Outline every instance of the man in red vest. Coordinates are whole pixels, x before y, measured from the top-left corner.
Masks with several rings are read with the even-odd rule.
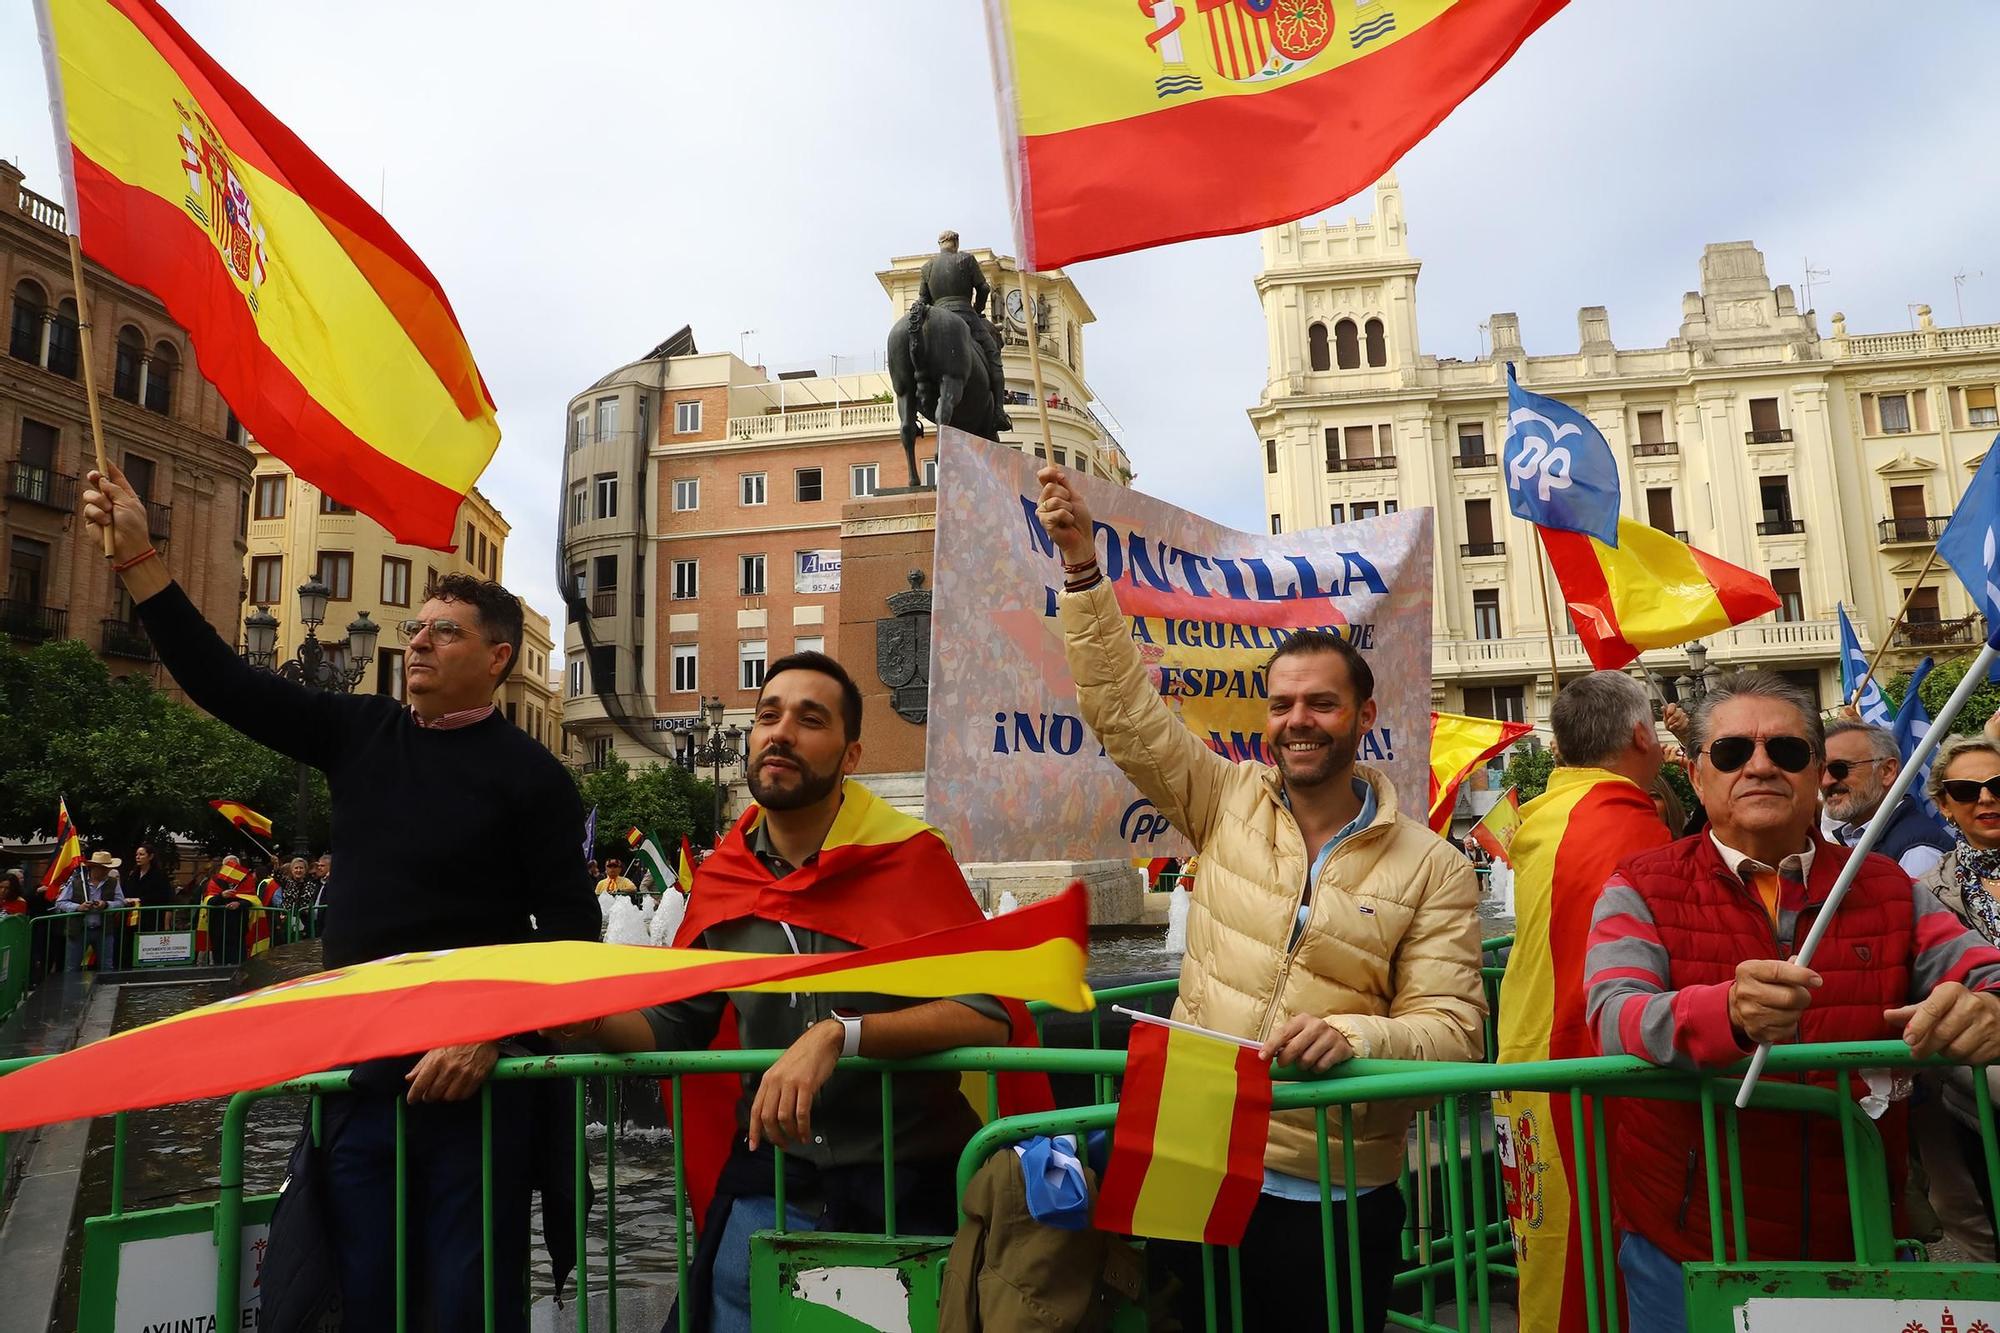
[[[1807,969],[1791,961],[1852,852],[1822,839],[1816,822],[1825,738],[1816,709],[1801,690],[1774,674],[1744,672],[1723,678],[1695,708],[1693,779],[1711,823],[1709,830],[1624,860],[1597,900],[1585,969],[1589,1020],[1599,1050],[1689,1069],[1731,1067],[1764,1042],[1877,1040],[1899,1032],[1914,1054],[1977,1064],[2000,1060],[2000,956],[1886,857],[1868,857]],[[1630,1098],[1620,1104],[1612,1150],[1613,1195],[1621,1233],[1619,1257],[1634,1333],[1676,1333],[1686,1327],[1681,1264],[1712,1257],[1700,1109],[1689,1103]],[[1853,1258],[1840,1127],[1831,1116],[1749,1111],[1741,1117],[1743,1209],[1748,1259],[1835,1261]],[[1893,1173],[1905,1162],[1904,1104],[1898,1102],[1878,1122]],[[1857,1076],[1845,1084],[1854,1096],[1865,1090]],[[1812,1081],[1840,1087],[1829,1074]]]

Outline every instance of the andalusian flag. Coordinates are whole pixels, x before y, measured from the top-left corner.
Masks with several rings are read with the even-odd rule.
[[[1070,1012],[1087,1012],[1094,1002],[1086,983],[1088,896],[1080,886],[1011,914],[856,952],[770,955],[559,941],[462,948],[399,955],[270,986],[106,1038],[0,1078],[0,1132],[138,1108],[232,1094],[324,1069],[563,1025],[718,991],[749,990],[801,993],[862,992],[933,999],[972,991],[1043,1000]]]
[[[1644,650],[1674,646],[1753,619],[1778,608],[1781,602],[1772,584],[1765,578],[1695,549],[1650,526],[1620,518],[1616,548],[1583,534],[1549,528],[1540,529],[1552,568],[1585,651],[1597,669],[1617,669],[1631,663]]]
[[[200,367],[251,435],[310,483],[381,522],[399,540],[449,550],[460,503],[498,446],[494,406],[439,282],[386,222],[207,54],[152,0],[37,0],[70,225],[86,254],[123,279],[154,292],[193,341]]]
[[[684,835],[681,841],[680,856],[675,882],[681,893],[685,895],[692,893],[694,875],[695,859],[688,836]]]
[[[66,882],[83,858],[79,836],[67,810],[66,799],[59,796],[58,817],[55,835],[55,848],[41,884],[46,900],[53,902],[60,896]]]
[[[1498,1010],[1498,1062],[1513,1063],[1595,1055],[1585,1017],[1584,965],[1592,914],[1601,889],[1622,859],[1671,840],[1648,793],[1627,779],[1602,769],[1557,767],[1545,792],[1525,805],[1511,845],[1516,917],[1515,938],[1502,982]],[[1579,1247],[1588,1223],[1573,1221],[1575,1145],[1569,1096],[1536,1092],[1502,1092],[1494,1096],[1496,1129],[1519,1272],[1520,1328],[1574,1333],[1587,1328]]]
[[[644,834],[635,827],[628,831],[627,840],[634,853],[634,860],[652,873],[652,893],[662,894],[675,882],[675,877],[656,841],[649,835]]]
[[[1024,267],[1045,270],[1076,261],[1204,236],[1246,231],[1298,218],[1348,198],[1376,179],[1500,67],[1564,0],[1175,0],[987,0],[1020,254]]]
[[[1092,1221],[1098,1229],[1114,1233],[1233,1246],[1239,1243],[1261,1192],[1272,1092],[1269,1065],[1256,1050],[1185,1030],[1143,1022],[1132,1027],[1112,1147]]]
[[[1503,863],[1511,865],[1509,847],[1520,825],[1521,809],[1517,787],[1509,787],[1470,831],[1475,840],[1492,855]]]
[[[1435,712],[1431,713],[1429,827],[1440,834],[1449,828],[1458,788],[1476,768],[1534,730],[1529,724]]]
[[[216,799],[209,802],[212,807],[235,827],[258,836],[267,837],[271,834],[273,825],[270,819],[238,801],[226,799]]]

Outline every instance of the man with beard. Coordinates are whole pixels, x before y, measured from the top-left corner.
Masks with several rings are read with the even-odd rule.
[[[1826,760],[1821,776],[1822,831],[1828,840],[1850,847],[1856,844],[1876,815],[1902,764],[1895,738],[1884,728],[1853,721],[1841,721],[1826,726]],[[1914,880],[1939,865],[1954,843],[1944,830],[1921,809],[1913,795],[1907,795],[1894,812],[1874,851],[1895,861]]]
[[[1354,762],[1362,735],[1375,723],[1372,672],[1362,655],[1340,635],[1301,630],[1269,660],[1266,748],[1277,764],[1234,763],[1209,749],[1174,716],[1151,685],[1125,616],[1097,566],[1090,514],[1061,467],[1042,468],[1039,515],[1060,552],[1066,581],[1057,612],[1084,720],[1128,778],[1199,850],[1202,868],[1193,893],[1175,1019],[1261,1041],[1263,1056],[1316,1075],[1351,1057],[1468,1061],[1479,1057],[1483,1015],[1475,872],[1456,849],[1398,811],[1396,793],[1384,774]],[[1304,1326],[1327,1327],[1315,1120],[1309,1110],[1272,1115],[1265,1156],[1265,1185],[1239,1250],[1242,1288],[1258,1300],[1285,1293],[1288,1313]],[[1342,1261],[1335,1310],[1347,1328],[1349,1281],[1359,1278],[1365,1330],[1381,1329],[1405,1210],[1397,1185],[1412,1109],[1374,1106],[1351,1127],[1332,1109],[1326,1118],[1335,1162],[1350,1127],[1355,1151],[1360,1263],[1357,1272]],[[1199,1247],[1156,1245],[1184,1279],[1187,1327],[1200,1326],[1202,1264]],[[1333,1207],[1333,1254],[1347,1255],[1346,1207]]]
[[[704,1094],[689,1080],[688,1186],[704,1225],[687,1287],[695,1329],[749,1330],[749,1236],[776,1224],[774,1146],[784,1153],[787,1228],[874,1232],[882,1228],[883,1124],[880,1075],[835,1069],[839,1058],[907,1059],[960,1046],[1006,1044],[1013,1010],[988,995],[921,1001],[871,994],[736,993],[710,995],[597,1020],[559,1033],[617,1051],[703,1049],[726,1027],[744,1049],[785,1049],[763,1076],[747,1075],[727,1095],[735,1105],[736,1138],[710,1171],[700,1159]],[[698,870],[676,945],[755,953],[837,954],[979,919],[979,910],[940,834],[890,807],[850,777],[860,760],[861,696],[845,669],[823,653],[801,652],[770,664],[749,737],[748,787],[755,802]],[[978,1122],[953,1073],[912,1073],[893,1077],[896,1219],[903,1233],[946,1234],[956,1230],[955,1165]]]

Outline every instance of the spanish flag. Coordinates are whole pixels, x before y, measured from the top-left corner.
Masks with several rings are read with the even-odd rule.
[[[1620,518],[1615,549],[1585,534],[1551,528],[1539,528],[1552,568],[1585,651],[1597,669],[1616,669],[1631,663],[1644,650],[1674,646],[1756,618],[1779,607],[1780,600],[1772,584],[1763,577],[1695,549],[1648,525]]]
[[[1584,965],[1592,914],[1599,893],[1621,859],[1671,840],[1647,792],[1619,775],[1595,768],[1557,767],[1544,794],[1524,805],[1510,848],[1515,875],[1516,934],[1500,989],[1497,1060],[1503,1064],[1595,1055],[1585,1016]],[[1520,1328],[1579,1333],[1588,1326],[1583,1292],[1580,1245],[1589,1221],[1576,1219],[1572,1175],[1575,1159],[1570,1098],[1562,1093],[1502,1092],[1494,1096],[1496,1133],[1519,1273]]]
[[[1431,713],[1429,827],[1440,834],[1449,828],[1458,788],[1477,767],[1532,731],[1530,724],[1444,713]]]
[[[40,0],[37,6],[63,165],[69,224],[86,254],[120,277],[155,293],[195,344],[200,367],[258,441],[307,480],[382,523],[399,540],[450,550],[459,505],[498,445],[496,411],[440,283],[383,219],[193,41],[154,0]]]
[[[1188,1031],[1143,1022],[1132,1028],[1111,1151],[1092,1224],[1107,1232],[1233,1246],[1240,1242],[1261,1190],[1272,1094],[1269,1066],[1257,1051]]]
[[[271,834],[273,825],[270,819],[238,801],[226,799],[210,800],[210,806],[237,828],[266,838]]]
[[[1470,831],[1475,840],[1492,855],[1503,863],[1511,865],[1510,846],[1520,824],[1521,810],[1517,788],[1509,787]]]
[[[1301,217],[1348,198],[1381,175],[1500,67],[1566,0],[1136,0],[987,0],[1020,256],[1034,270],[1197,237],[1246,231]]]
[[[58,817],[55,835],[55,848],[42,880],[42,887],[46,901],[54,902],[60,896],[67,880],[82,859],[80,838],[67,810],[66,799],[59,796]]]
[[[695,859],[688,836],[684,835],[681,841],[680,858],[676,873],[677,887],[683,895],[691,894],[693,888]]]

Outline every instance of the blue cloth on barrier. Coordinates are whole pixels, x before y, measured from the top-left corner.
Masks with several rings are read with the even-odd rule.
[[[1073,1134],[1054,1137],[1038,1136],[1014,1145],[1023,1170],[1026,1201],[1030,1214],[1042,1224],[1064,1230],[1084,1230],[1091,1224],[1089,1191]]]

